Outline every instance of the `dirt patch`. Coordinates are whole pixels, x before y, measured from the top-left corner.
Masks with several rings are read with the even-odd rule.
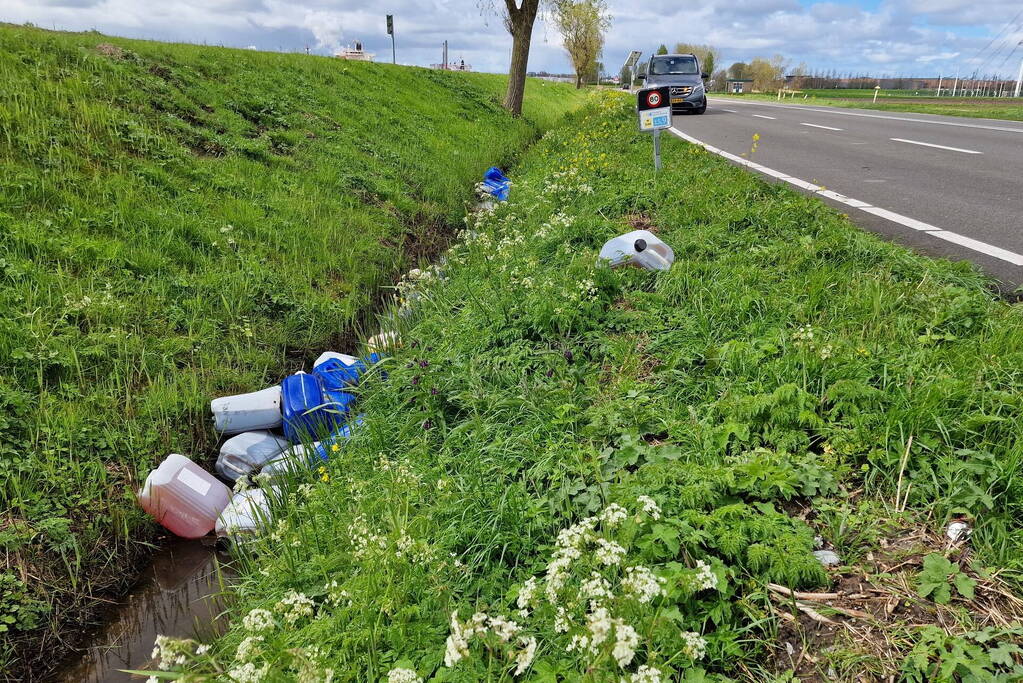
[[[954,635],[989,626],[1004,627],[1023,619],[1023,601],[1013,595],[1007,584],[996,576],[981,576],[968,567],[969,547],[967,543],[954,544],[923,527],[906,530],[880,542],[878,551],[869,553],[861,566],[832,569],[830,587],[819,592],[798,592],[772,583],[767,586],[771,607],[779,622],[774,659],[776,672],[791,670],[800,681],[897,681],[902,661],[913,645],[913,634],[922,627],[932,625]],[[917,577],[926,554],[943,552],[977,582],[974,600],[955,599],[946,606],[920,597],[916,591]]]
[[[656,234],[658,229],[649,216],[645,214],[632,214],[626,216],[625,219],[628,225],[634,230],[645,230]]]
[[[123,59],[126,53],[124,49],[108,43],[101,43],[96,46],[96,52],[101,55],[114,59]]]

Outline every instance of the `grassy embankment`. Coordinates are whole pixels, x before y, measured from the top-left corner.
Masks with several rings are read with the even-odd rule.
[[[955,116],[1023,121],[1023,101],[1018,98],[964,98],[916,96],[903,91],[891,90],[881,90],[876,104],[872,102],[873,90],[820,89],[816,90],[802,90],[800,95],[786,96],[783,101],[792,103],[819,106],[832,106],[902,112],[911,112]],[[734,96],[721,93],[711,93],[712,97],[735,97],[777,101],[777,94],[749,94]]]
[[[404,285],[419,295],[386,379],[362,385],[366,424],[324,470],[292,488],[271,532],[249,546],[232,629],[200,656],[191,642],[162,642],[165,664],[194,671],[198,680],[479,680],[694,681],[732,677],[747,680],[883,680],[897,674],[913,681],[953,680],[971,671],[979,681],[1021,674],[1018,581],[1023,565],[1021,446],[1023,387],[1023,307],[1002,302],[968,266],[930,260],[859,230],[819,201],[770,184],[678,140],[665,144],[663,173],[652,175],[650,138],[636,132],[630,99],[611,93],[531,149],[516,172],[511,202],[473,219],[442,270]],[[674,248],[678,260],[667,273],[599,268],[594,259],[604,239],[647,225]],[[952,545],[944,538],[946,522],[960,516],[974,528],[971,539]],[[838,553],[842,566],[827,571],[811,553],[820,546]]]
[[[323,58],[112,39],[94,33],[64,34],[7,26],[0,28],[0,414],[0,670],[18,671],[28,656],[56,660],[63,621],[72,618],[78,631],[93,596],[124,587],[152,529],[133,501],[132,491],[153,464],[173,450],[207,461],[216,438],[209,425],[208,401],[218,395],[261,388],[323,349],[350,341],[384,287],[401,272],[444,245],[485,167],[512,161],[523,147],[582,99],[571,87],[529,82],[524,119],[514,120],[497,104],[505,80],[500,76],[455,74]]]

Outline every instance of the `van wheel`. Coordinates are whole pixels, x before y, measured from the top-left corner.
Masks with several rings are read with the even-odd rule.
[[[704,102],[701,107],[694,109],[694,113],[700,115],[700,114],[704,114],[707,108],[707,102],[705,99]]]

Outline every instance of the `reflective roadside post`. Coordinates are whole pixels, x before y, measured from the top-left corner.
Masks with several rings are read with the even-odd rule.
[[[640,89],[637,94],[638,129],[643,132],[653,132],[654,159],[655,172],[661,170],[660,145],[660,131],[671,127],[671,109],[669,101],[669,88],[665,86]]]
[[[386,19],[387,33],[391,36],[392,44],[392,64],[396,64],[396,59],[395,40],[393,22],[393,15],[387,14]]]
[[[873,99],[873,103],[876,103],[877,97],[880,90],[880,85],[876,85],[874,90]]]

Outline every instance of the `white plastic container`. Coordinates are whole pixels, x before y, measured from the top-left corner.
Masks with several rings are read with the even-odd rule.
[[[394,349],[400,346],[400,338],[396,331],[380,332],[366,341],[366,348],[369,353],[382,352],[390,349]]]
[[[279,491],[275,488],[271,488],[269,496],[267,490],[257,488],[248,490],[235,494],[216,522],[215,530],[218,537],[232,537],[236,539],[241,535],[258,533],[263,529],[267,528],[271,520],[270,502],[272,497],[276,497]]]
[[[339,359],[344,365],[349,366],[357,362],[358,358],[345,354],[329,351],[323,353],[314,361],[313,368],[330,359]]]
[[[212,475],[183,455],[171,454],[157,468],[150,473],[138,495],[140,506],[159,523],[176,535],[186,538],[199,538],[213,530],[218,517],[228,504],[231,494],[230,489]]]
[[[239,434],[225,441],[221,448],[216,465],[217,472],[226,479],[232,482],[243,476],[254,473],[265,464],[290,447],[290,442],[268,431],[251,431]]]
[[[316,452],[319,442],[315,442],[308,448],[302,444],[294,445],[264,465],[259,474],[260,479],[272,481],[288,477],[298,472],[309,469],[311,462],[317,457]]]
[[[605,243],[599,252],[599,259],[608,261],[611,267],[631,265],[652,270],[668,270],[674,262],[674,254],[672,249],[652,233],[645,230],[637,230],[616,237]]]
[[[260,391],[218,398],[210,402],[216,431],[229,434],[262,429],[272,429],[282,425],[281,402],[281,387],[277,385]]]

